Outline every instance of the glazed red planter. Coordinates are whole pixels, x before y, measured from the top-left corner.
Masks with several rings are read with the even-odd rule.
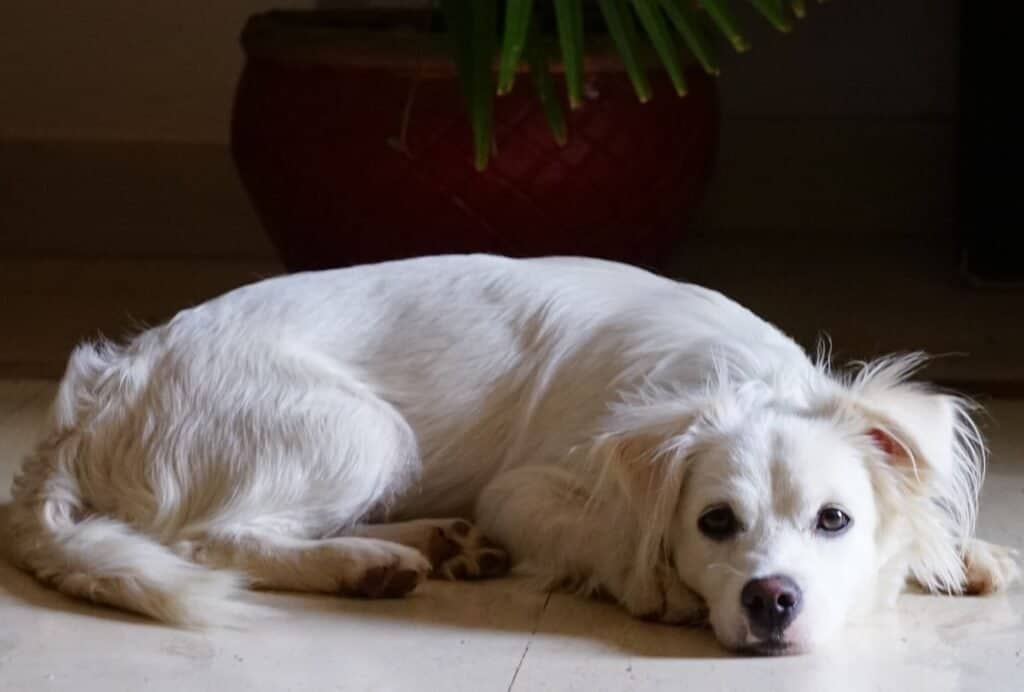
[[[232,149],[241,179],[270,237],[289,270],[324,268],[438,253],[490,252],[516,256],[564,254],[595,256],[660,268],[683,233],[689,213],[701,199],[712,169],[717,141],[717,100],[713,81],[698,70],[688,70],[689,94],[680,100],[662,75],[651,72],[655,98],[640,105],[625,75],[591,63],[588,72],[590,97],[583,108],[567,114],[569,141],[563,148],[555,145],[527,75],[520,75],[512,94],[498,98],[495,107],[495,156],[485,173],[473,169],[471,136],[456,78],[444,56],[429,55],[421,35],[410,32],[353,37],[341,32],[311,30],[309,21],[280,21],[285,12],[253,17],[243,36],[247,59],[233,106]]]

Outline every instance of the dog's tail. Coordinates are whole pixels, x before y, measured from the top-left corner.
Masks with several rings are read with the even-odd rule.
[[[67,438],[41,447],[37,454],[45,458],[32,458],[14,484],[15,501],[9,512],[12,560],[44,582],[69,595],[143,614],[167,623],[195,627],[235,624],[254,609],[237,600],[244,579],[232,572],[207,569],[179,556],[166,546],[115,518],[89,513],[77,483],[63,456],[75,454],[76,443]]]

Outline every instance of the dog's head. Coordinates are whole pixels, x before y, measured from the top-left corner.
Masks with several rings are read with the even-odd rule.
[[[705,600],[714,634],[729,648],[760,653],[790,653],[810,650],[834,636],[850,616],[891,601],[910,575],[932,589],[956,591],[964,580],[960,546],[972,530],[983,459],[981,443],[960,399],[929,391],[904,380],[913,361],[902,359],[868,365],[847,381],[822,372],[822,380],[795,399],[762,384],[736,387],[723,378],[699,397],[647,397],[647,407],[633,402],[620,410],[633,420],[619,447],[619,478],[644,528],[638,562],[670,561],[685,585]]]

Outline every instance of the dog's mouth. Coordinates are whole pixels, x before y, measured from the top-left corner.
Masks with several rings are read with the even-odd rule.
[[[764,656],[777,656],[792,655],[801,653],[801,648],[791,642],[778,639],[766,639],[755,643],[747,644],[740,648],[740,652],[751,655]]]

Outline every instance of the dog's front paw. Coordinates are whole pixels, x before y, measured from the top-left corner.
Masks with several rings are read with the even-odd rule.
[[[420,570],[402,566],[397,562],[392,564],[375,566],[367,569],[360,577],[354,588],[349,590],[355,594],[368,598],[396,598],[404,596],[415,588],[422,579],[423,574]]]
[[[453,580],[460,579],[477,579],[498,577],[508,573],[510,566],[510,558],[505,550],[485,537],[477,527],[462,519],[439,520],[430,537],[426,553],[433,567],[433,575]]]
[[[964,593],[970,595],[981,595],[993,593],[1004,589],[1019,578],[1021,573],[1016,550],[972,538],[964,552],[965,580]]]
[[[431,568],[425,557],[417,550],[389,542],[366,539],[356,539],[360,542],[354,546],[347,546],[344,552],[337,554],[342,566],[338,571],[340,578],[340,593],[371,598],[397,598],[405,595],[414,589],[425,577]],[[327,559],[334,558],[335,554],[328,550]]]
[[[622,602],[631,614],[642,619],[675,625],[699,626],[707,623],[708,611],[706,605],[700,597],[686,586],[674,571],[668,565],[660,565],[656,568],[653,582],[646,588],[632,594]]]

